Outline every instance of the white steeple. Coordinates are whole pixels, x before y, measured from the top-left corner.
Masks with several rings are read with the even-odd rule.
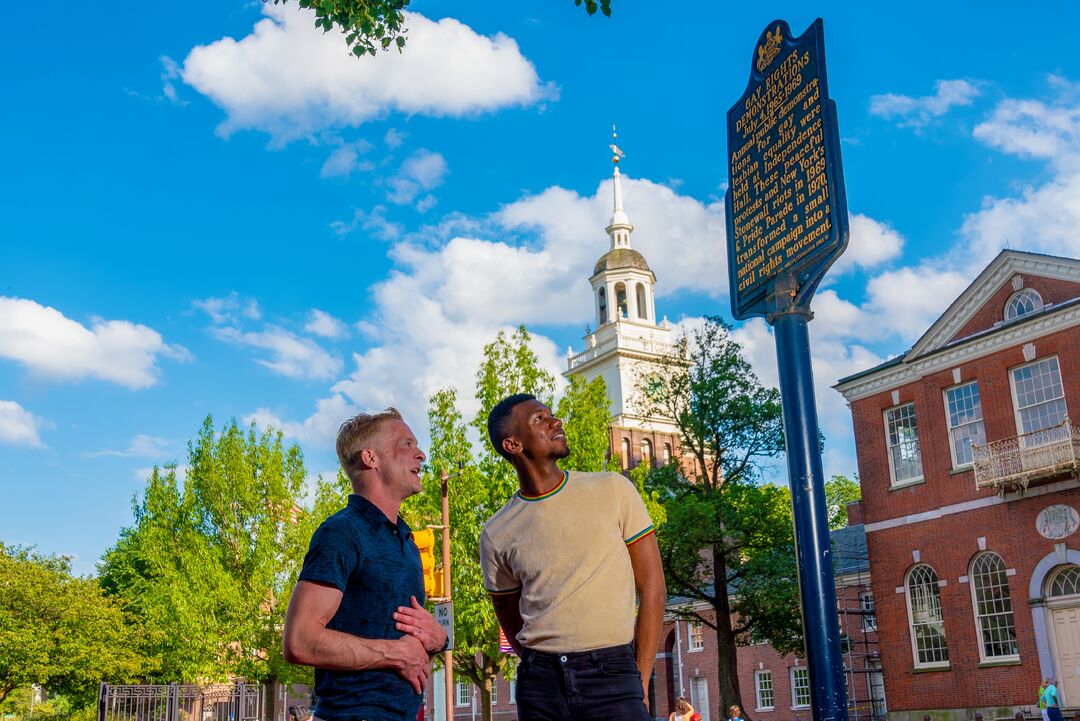
[[[611,248],[630,247],[629,237],[633,230],[628,217],[623,208],[621,181],[621,176],[618,165],[621,158],[626,156],[616,144],[617,135],[613,125],[612,142],[610,146],[612,153],[612,161],[614,165],[613,178],[613,189],[614,199],[613,212],[609,224],[606,229],[611,239]]]

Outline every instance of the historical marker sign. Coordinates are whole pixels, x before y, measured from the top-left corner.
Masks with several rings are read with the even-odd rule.
[[[729,163],[729,187],[726,196],[730,288],[734,318],[741,319],[769,314],[768,300],[779,278],[788,278],[786,287],[797,292],[805,305],[831,263],[846,247],[848,234],[846,201],[841,165],[835,103],[828,98],[822,19],[818,19],[799,38],[793,38],[785,21],[770,22],[755,47],[750,79],[741,99],[727,112]]]

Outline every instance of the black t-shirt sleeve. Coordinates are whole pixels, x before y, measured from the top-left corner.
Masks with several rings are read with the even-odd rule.
[[[339,524],[324,523],[314,532],[297,581],[312,581],[331,585],[344,592],[352,574],[360,565],[363,559],[363,551],[356,537]]]

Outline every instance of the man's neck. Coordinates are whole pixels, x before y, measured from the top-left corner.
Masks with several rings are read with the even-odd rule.
[[[397,522],[402,500],[387,493],[386,489],[373,483],[353,484],[353,492],[363,497],[374,505],[393,523]]]
[[[516,467],[519,480],[519,487],[522,494],[530,496],[539,496],[548,493],[560,484],[564,477],[564,471],[558,467],[555,459],[546,459],[535,463],[527,461]]]

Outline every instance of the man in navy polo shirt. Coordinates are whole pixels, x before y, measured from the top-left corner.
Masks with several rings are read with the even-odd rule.
[[[421,562],[409,527],[398,514],[402,500],[421,491],[420,467],[426,457],[398,411],[392,408],[377,414],[360,414],[343,423],[337,435],[337,453],[354,491],[344,509],[326,519],[314,534],[287,611],[283,639],[283,651],[286,662],[315,666],[316,719],[324,721],[402,721],[415,719],[430,670],[430,656],[446,648],[447,635],[423,606],[424,594]]]

